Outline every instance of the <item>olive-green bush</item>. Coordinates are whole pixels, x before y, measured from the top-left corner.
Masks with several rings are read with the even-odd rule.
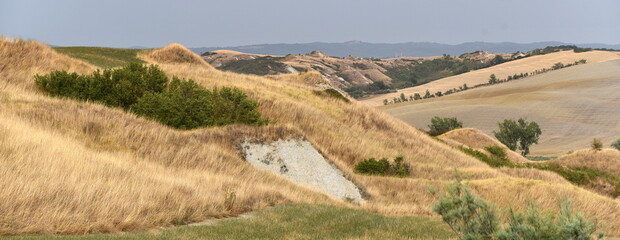
[[[269,122],[260,116],[258,109],[259,102],[249,99],[240,89],[225,87],[211,91],[191,80],[185,80],[174,77],[168,85],[168,79],[163,71],[155,65],[148,66],[137,63],[132,63],[122,68],[116,69],[97,70],[91,75],[81,75],[64,71],[55,71],[48,74],[35,76],[35,82],[39,88],[53,96],[69,98],[84,101],[98,102],[113,107],[119,107],[123,109],[178,129],[191,129],[200,127],[219,126],[234,123],[240,123],[254,125],[262,125]]]

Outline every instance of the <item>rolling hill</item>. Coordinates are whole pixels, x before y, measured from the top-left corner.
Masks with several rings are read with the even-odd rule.
[[[455,55],[477,51],[484,51],[502,53],[511,53],[519,51],[524,52],[549,46],[566,45],[575,45],[570,43],[554,42],[518,43],[504,42],[500,43],[478,42],[471,42],[454,45],[428,42],[394,43],[371,43],[359,41],[349,41],[341,43],[324,43],[320,42],[310,43],[288,44],[262,44],[242,46],[224,47],[213,47],[191,48],[195,53],[200,54],[207,52],[219,50],[230,50],[256,54],[275,55],[298,54],[304,54],[315,50],[324,52],[332,56],[341,57],[354,56],[368,58],[378,58],[410,56],[427,57],[436,56],[440,56],[444,54]],[[620,49],[620,45],[594,44],[575,44],[580,47],[591,48],[603,48]]]
[[[390,100],[399,97],[401,93],[409,96],[418,93],[423,95],[428,89],[432,94],[438,91],[445,92],[450,89],[462,87],[464,83],[471,87],[480,84],[488,83],[490,74],[495,74],[497,78],[504,79],[515,74],[527,73],[531,73],[544,68],[550,69],[555,64],[559,62],[565,64],[573,63],[584,58],[589,63],[594,63],[620,59],[620,53],[616,52],[600,51],[592,51],[576,53],[572,51],[561,51],[542,55],[538,55],[516,60],[454,76],[444,78],[421,85],[413,87],[401,89],[394,93],[383,94],[374,96],[370,98],[361,100],[363,102],[371,106],[378,106],[383,105],[384,98]]]
[[[620,235],[620,202],[559,180],[557,175],[524,169],[520,173],[493,168],[385,113],[355,101],[348,102],[320,93],[323,89],[312,84],[322,79],[318,73],[286,74],[270,78],[219,71],[182,46],[175,43],[164,48],[140,52],[136,56],[149,64],[156,64],[170,76],[189,78],[208,88],[228,86],[237,87],[259,102],[261,115],[273,121],[267,126],[232,125],[181,131],[118,109],[91,102],[81,102],[63,98],[53,98],[37,89],[32,76],[55,70],[64,70],[89,73],[97,69],[91,59],[78,60],[59,53],[44,44],[32,41],[0,39],[0,149],[0,234],[75,234],[146,230],[226,217],[287,203],[324,204],[395,216],[418,215],[436,217],[431,208],[446,183],[452,181],[455,168],[459,168],[475,192],[500,207],[522,207],[533,201],[546,209],[557,209],[557,202],[567,198],[573,199],[575,208],[592,218],[608,223],[600,230],[609,235]],[[241,142],[248,138],[267,143],[280,139],[305,139],[364,192],[364,200],[359,205],[335,198],[309,186],[295,183],[279,175],[257,169],[243,159],[239,149]],[[360,175],[353,171],[355,164],[366,158],[381,157],[393,158],[400,155],[410,167],[410,174],[403,178]],[[603,66],[593,75],[614,73]],[[602,65],[590,64],[566,70]],[[347,217],[361,216],[350,213]]]
[[[506,119],[524,117],[531,121],[536,121],[541,127],[543,133],[538,144],[532,147],[532,155],[558,156],[570,151],[588,147],[592,138],[601,138],[607,145],[620,136],[620,85],[620,60],[586,64],[554,71],[506,83],[478,88],[443,97],[381,107],[388,113],[419,128],[425,128],[433,116],[454,116],[463,121],[465,126],[479,129],[488,134],[497,129],[497,122]],[[451,79],[444,79],[437,82],[447,81]]]

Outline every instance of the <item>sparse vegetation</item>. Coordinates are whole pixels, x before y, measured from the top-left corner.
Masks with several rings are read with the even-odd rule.
[[[381,158],[379,161],[374,158],[365,159],[355,165],[355,172],[362,174],[373,175],[378,175],[387,176],[392,175],[401,177],[405,177],[409,175],[409,167],[404,162],[404,158],[401,156],[394,158],[394,163],[392,164],[385,158]]]
[[[559,215],[548,213],[542,213],[536,205],[530,203],[525,213],[517,212],[510,208],[507,223],[503,224],[496,213],[497,210],[482,198],[474,194],[467,185],[463,184],[458,171],[456,180],[446,188],[448,196],[441,196],[438,202],[433,206],[433,210],[442,216],[442,220],[447,223],[459,238],[463,240],[488,239],[508,240],[531,239],[561,239],[584,240],[592,239],[592,235],[597,229],[597,223],[585,218],[581,213],[572,211],[571,202],[567,200],[562,203]]]
[[[440,197],[439,201],[433,206],[433,210],[441,216],[443,221],[449,225],[459,239],[473,240],[476,239],[492,239],[500,224],[494,208],[487,203],[486,200],[475,195],[471,192],[470,188],[463,184],[460,175],[457,171],[456,180],[446,188],[448,195]]]
[[[322,91],[315,90],[314,93],[320,96],[327,96],[349,103],[350,101],[347,97],[343,96],[340,92],[335,89],[330,88]]]
[[[443,118],[436,116],[431,119],[431,124],[427,126],[430,128],[429,133],[432,136],[437,136],[454,129],[461,128],[463,127],[462,122],[458,121],[459,120],[455,117],[449,117]]]

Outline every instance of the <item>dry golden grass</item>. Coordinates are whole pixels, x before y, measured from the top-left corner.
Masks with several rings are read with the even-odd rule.
[[[606,172],[607,172],[620,177],[620,151],[615,149],[607,148],[598,151],[591,149],[585,149],[574,152],[550,161],[555,162],[571,167],[579,167],[583,166],[590,167]]]
[[[620,53],[605,51],[594,51],[575,53],[571,50],[529,57],[470,72],[445,78],[422,85],[398,90],[396,93],[383,94],[367,99],[361,101],[371,106],[379,106],[383,105],[383,100],[399,97],[402,92],[407,96],[417,93],[423,94],[427,89],[432,93],[439,91],[444,92],[450,89],[457,88],[466,84],[471,87],[478,84],[487,83],[491,74],[495,74],[500,79],[504,79],[515,74],[526,73],[530,73],[543,68],[549,69],[556,63],[570,64],[581,59],[586,59],[588,63],[594,63],[603,62],[620,59]]]
[[[486,154],[490,154],[484,147],[493,146],[500,146],[506,151],[508,159],[516,163],[527,163],[532,162],[524,157],[508,148],[503,144],[497,140],[485,134],[481,131],[477,129],[471,128],[461,128],[450,131],[439,136],[439,138],[445,141],[453,146],[459,146],[463,145],[480,151]]]
[[[201,57],[186,49],[185,47],[177,43],[173,43],[168,45],[162,49],[158,49],[144,53],[140,53],[139,57],[145,58],[145,60],[161,63],[180,63],[193,64],[204,65],[203,67],[211,66],[203,60]]]
[[[0,234],[109,232],[142,229],[227,216],[286,202],[300,202],[345,205],[343,201],[331,198],[320,192],[294,184],[281,177],[254,168],[243,160],[237,148],[246,137],[268,141],[280,138],[304,137],[367,193],[369,199],[359,208],[390,215],[433,215],[430,206],[439,198],[428,189],[440,189],[453,178],[454,168],[459,168],[472,183],[475,191],[502,207],[521,206],[531,200],[538,202],[545,208],[557,206],[556,202],[566,198],[574,198],[578,209],[610,224],[602,230],[609,234],[620,234],[620,204],[610,199],[537,173],[520,174],[536,180],[527,179],[490,167],[436,140],[395,118],[357,102],[348,103],[312,93],[318,88],[302,84],[308,79],[286,81],[217,71],[208,65],[173,61],[179,55],[192,55],[189,51],[179,46],[168,47],[142,57],[147,61],[159,64],[168,74],[192,79],[206,86],[234,86],[242,89],[252,98],[261,102],[260,110],[263,115],[277,123],[262,127],[236,125],[187,131],[178,131],[115,109],[96,104],[51,98],[35,90],[32,75],[42,70],[73,69],[83,65],[87,72],[93,68],[76,60],[71,66],[59,65],[39,66],[39,62],[28,58],[38,58],[38,52],[53,51],[38,43],[28,43],[42,46],[27,54],[12,53],[17,49],[8,40],[0,40],[4,58],[0,58],[0,69],[14,78],[9,82],[2,78],[0,88],[0,203]],[[394,157],[402,154],[411,168],[410,178],[372,177],[353,174],[353,164],[370,157]],[[236,201],[232,206],[224,201],[226,191],[236,192]],[[296,75],[300,78],[313,79],[313,75]],[[13,61],[24,62],[18,66],[13,65]],[[48,58],[63,58],[52,54]]]

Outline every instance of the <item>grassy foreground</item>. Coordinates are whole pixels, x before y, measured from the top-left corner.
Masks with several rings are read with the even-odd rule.
[[[438,218],[417,216],[413,217],[390,217],[369,213],[365,211],[324,205],[298,204],[288,204],[256,212],[249,217],[218,220],[211,224],[173,228],[143,232],[112,234],[80,235],[52,235],[7,237],[6,239],[143,239],[447,239],[455,237],[448,227]]]
[[[68,56],[82,60],[101,68],[108,68],[124,66],[132,62],[144,63],[144,61],[138,58],[136,54],[145,50],[139,49],[123,49],[99,47],[56,47],[53,49],[59,53],[68,55]]]

